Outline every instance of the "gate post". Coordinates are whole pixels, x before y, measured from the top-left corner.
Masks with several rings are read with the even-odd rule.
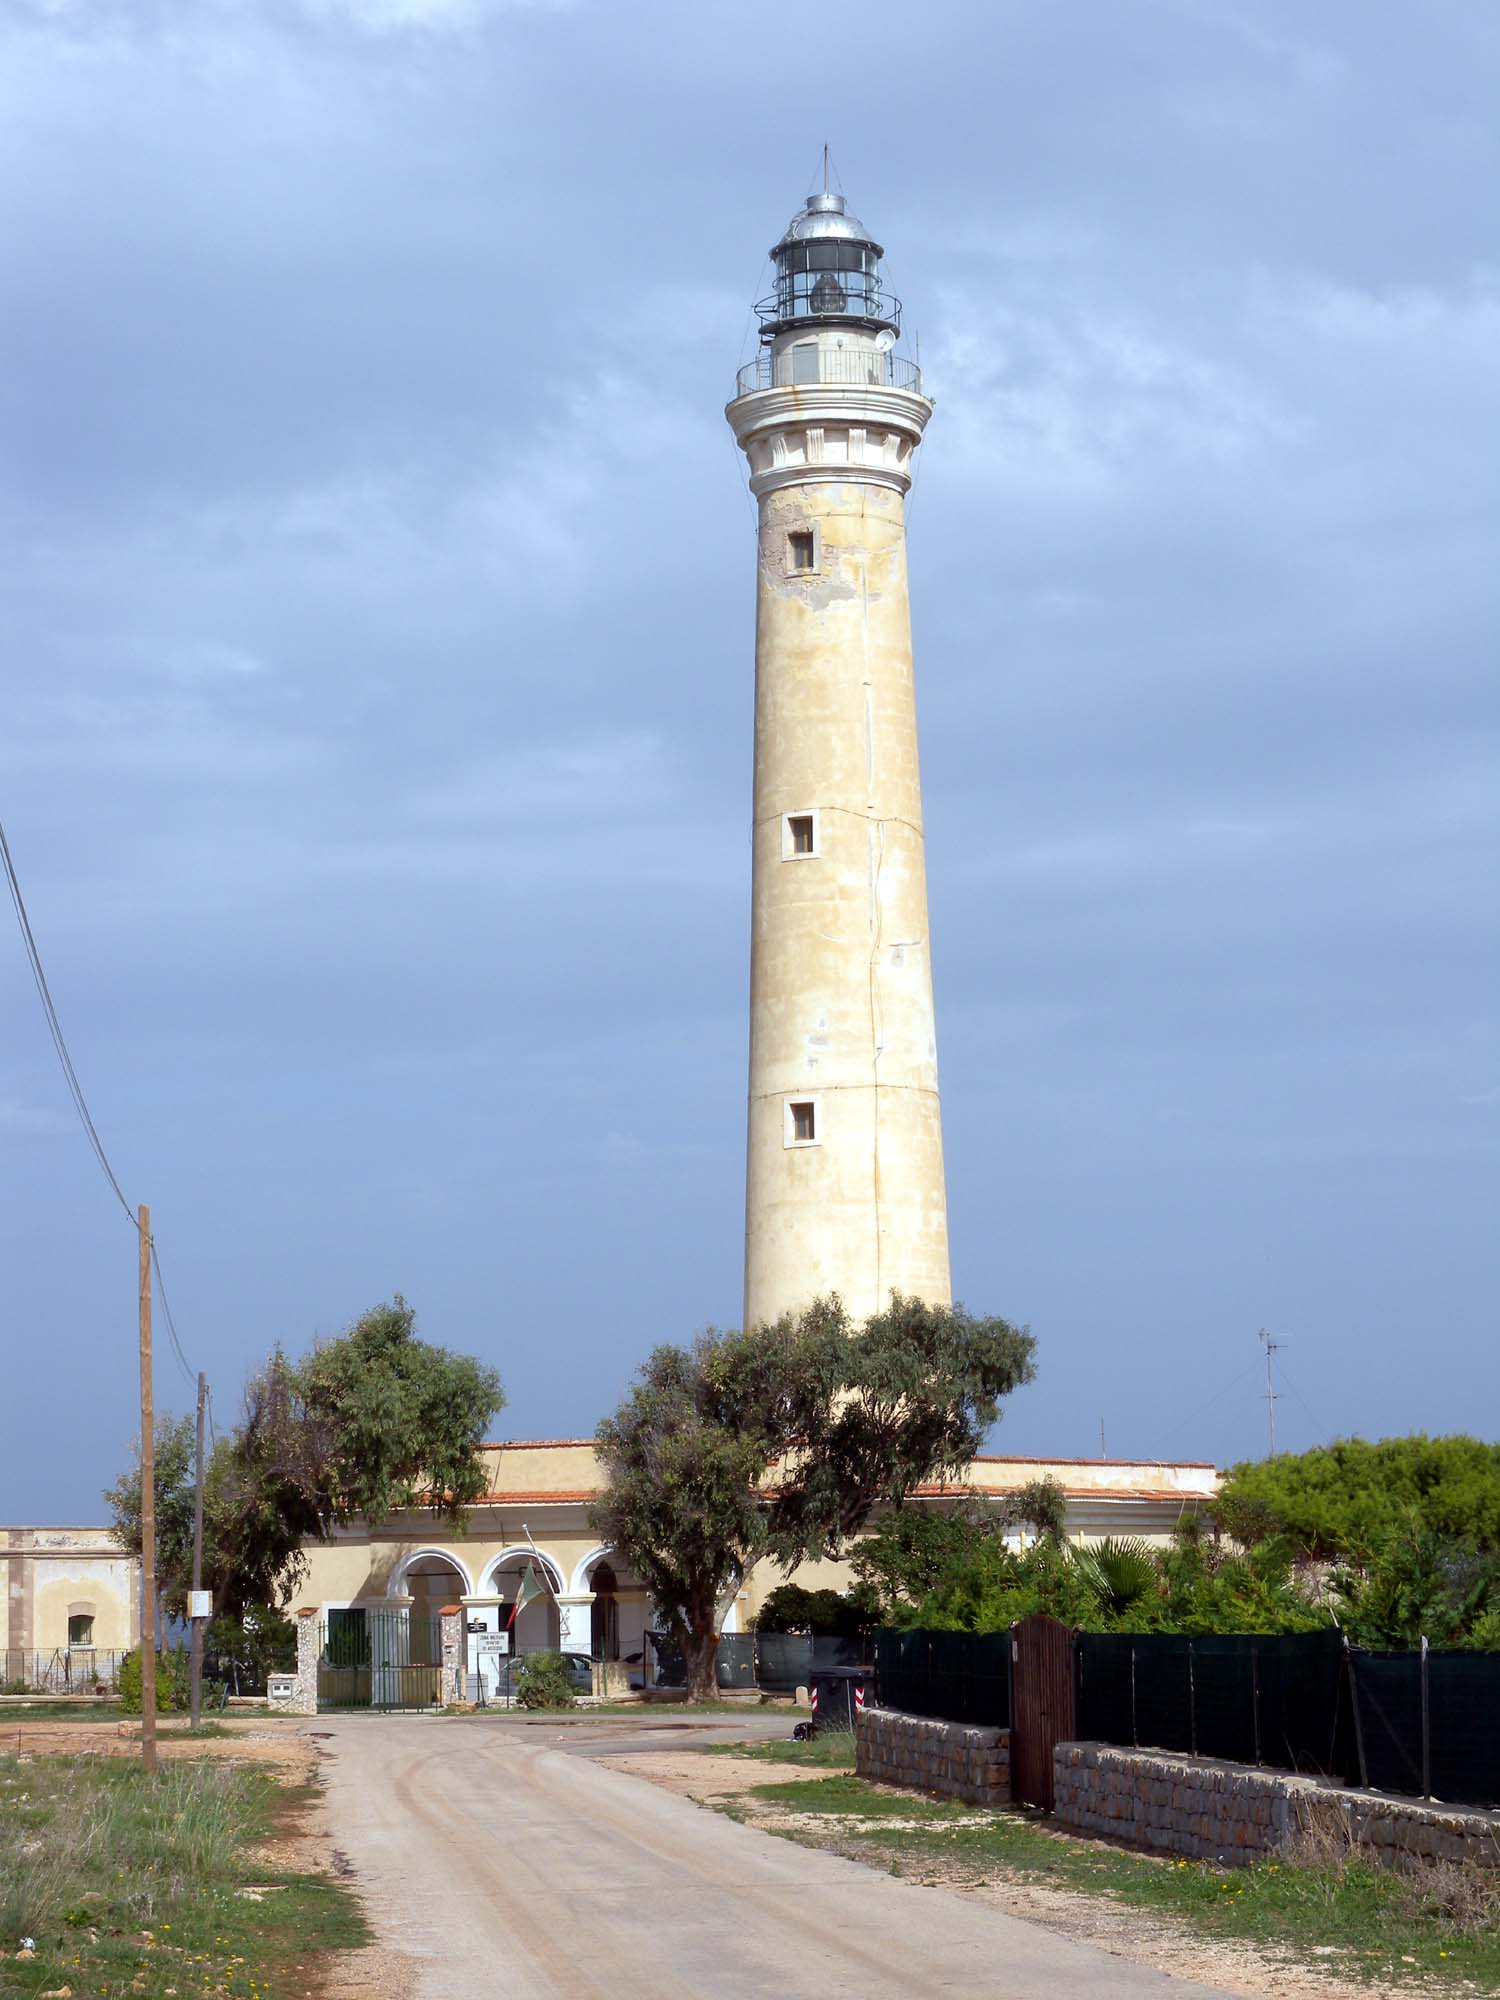
[[[464,1608],[459,1605],[443,1606],[440,1614],[441,1634],[442,1699],[445,1706],[464,1704],[467,1696],[464,1654]]]
[[[297,1651],[294,1696],[284,1707],[291,1713],[310,1716],[318,1713],[318,1668],[322,1647],[321,1614],[318,1607],[305,1607],[298,1612],[296,1626]]]

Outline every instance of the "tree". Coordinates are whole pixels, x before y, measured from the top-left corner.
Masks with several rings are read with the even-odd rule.
[[[792,1633],[849,1638],[860,1637],[882,1621],[879,1593],[867,1583],[857,1583],[846,1593],[829,1588],[810,1590],[789,1581],[771,1590],[755,1618],[756,1631],[767,1633]]]
[[[240,1616],[255,1608],[283,1606],[306,1572],[302,1548],[358,1516],[376,1527],[395,1510],[430,1507],[458,1531],[485,1488],[485,1470],[477,1448],[504,1400],[499,1378],[490,1367],[416,1339],[412,1308],[398,1295],[295,1364],[278,1347],[246,1385],[240,1424],[216,1444],[205,1470],[204,1574],[217,1615]],[[170,1610],[183,1610],[191,1557],[193,1420],[165,1418],[159,1425],[157,1467],[158,1561]],[[106,1492],[121,1541],[138,1555],[141,1544],[139,1468]]]
[[[413,1311],[399,1295],[366,1313],[343,1336],[315,1347],[291,1378],[299,1398],[305,1439],[329,1451],[311,1487],[324,1520],[342,1525],[357,1515],[375,1526],[397,1510],[424,1504],[443,1516],[452,1528],[462,1528],[469,1509],[486,1491],[486,1473],[478,1448],[505,1399],[497,1373],[478,1361],[416,1339]],[[307,1470],[303,1453],[294,1451],[291,1463],[300,1477]]]
[[[973,1496],[954,1505],[894,1508],[880,1515],[849,1553],[854,1576],[877,1591],[892,1620],[899,1618],[899,1606],[912,1607],[927,1598],[954,1571],[969,1561],[982,1546],[1003,1540],[1005,1522]]]
[[[1347,1558],[1358,1563],[1413,1519],[1440,1535],[1469,1542],[1479,1549],[1500,1549],[1500,1446],[1462,1435],[1436,1438],[1416,1434],[1373,1442],[1354,1437],[1299,1454],[1287,1454],[1232,1466],[1214,1508],[1223,1529],[1246,1546],[1275,1537],[1285,1538],[1300,1555],[1316,1558]]]
[[[1288,1548],[1271,1542],[1242,1555],[1207,1542],[1188,1521],[1169,1549],[1155,1550],[1134,1538],[1072,1548],[1044,1538],[1022,1552],[1011,1547],[996,1533],[973,1536],[967,1549],[956,1553],[924,1597],[891,1607],[892,1622],[920,1628],[995,1631],[1038,1611],[1091,1631],[1210,1633],[1302,1631],[1328,1625],[1328,1615],[1300,1592]]]
[[[1067,1496],[1061,1484],[1051,1477],[1042,1477],[1025,1483],[1003,1501],[1001,1516],[1006,1526],[1028,1528],[1039,1538],[1058,1545],[1065,1540],[1067,1512]]]
[[[1346,1632],[1355,1643],[1379,1648],[1417,1646],[1424,1636],[1436,1647],[1477,1646],[1490,1650],[1500,1638],[1500,1556],[1469,1539],[1445,1534],[1428,1525],[1415,1508],[1373,1546],[1364,1550],[1359,1564],[1340,1565],[1331,1574],[1331,1592]]]
[[[196,1419],[162,1414],[155,1427],[154,1490],[156,1538],[156,1572],[160,1609],[169,1617],[185,1617],[187,1609],[186,1592],[191,1587],[195,1489]],[[122,1543],[139,1555],[142,1536],[142,1484],[137,1445],[134,1464],[103,1496],[113,1515],[116,1533]]]
[[[713,1695],[718,1606],[730,1587],[764,1556],[790,1572],[800,1560],[839,1556],[879,1504],[897,1507],[921,1484],[956,1474],[967,1465],[999,1413],[1000,1399],[1033,1374],[1033,1338],[1005,1321],[893,1296],[890,1308],[856,1331],[836,1297],[746,1333],[705,1333],[689,1349],[665,1344],[652,1352],[625,1402],[595,1433],[608,1487],[591,1516],[595,1529],[636,1569],[685,1656],[690,1697]]]

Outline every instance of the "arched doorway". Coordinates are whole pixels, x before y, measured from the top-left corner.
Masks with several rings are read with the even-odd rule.
[[[600,1548],[582,1562],[573,1589],[593,1592],[590,1608],[591,1652],[596,1659],[625,1662],[638,1672],[643,1670],[646,1631],[652,1620],[649,1594],[638,1577],[610,1549]]]
[[[441,1612],[445,1606],[457,1603],[471,1591],[468,1577],[457,1561],[436,1551],[416,1555],[401,1566],[393,1586],[395,1594],[410,1596],[410,1658],[411,1664],[442,1665]]]
[[[609,1562],[602,1560],[593,1569],[591,1580],[594,1595],[591,1607],[591,1656],[597,1660],[614,1661],[620,1658],[619,1601],[617,1576]]]
[[[509,1550],[489,1568],[483,1593],[500,1598],[498,1629],[510,1631],[512,1655],[560,1650],[560,1617],[557,1598],[564,1585],[558,1567],[538,1552],[529,1550]],[[529,1593],[538,1584],[541,1590],[515,1611],[524,1588]],[[534,1583],[527,1582],[528,1570]]]

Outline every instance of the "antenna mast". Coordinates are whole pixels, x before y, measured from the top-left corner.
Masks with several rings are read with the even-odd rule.
[[[1275,1340],[1267,1329],[1261,1328],[1257,1334],[1265,1349],[1266,1375],[1265,1399],[1267,1406],[1268,1428],[1268,1457],[1276,1456],[1276,1426],[1275,1405],[1279,1397],[1274,1388],[1272,1357],[1282,1343]]]

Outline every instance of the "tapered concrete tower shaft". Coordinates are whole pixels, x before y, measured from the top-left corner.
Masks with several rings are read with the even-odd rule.
[[[879,249],[837,195],[814,196],[776,247],[777,294],[761,306],[763,353],[743,373],[727,414],[749,463],[759,514],[745,1324],[759,1324],[835,1291],[860,1320],[887,1304],[892,1290],[946,1303],[950,1282],[903,508],[914,454],[932,410],[913,365],[894,354],[900,305],[880,291]]]

